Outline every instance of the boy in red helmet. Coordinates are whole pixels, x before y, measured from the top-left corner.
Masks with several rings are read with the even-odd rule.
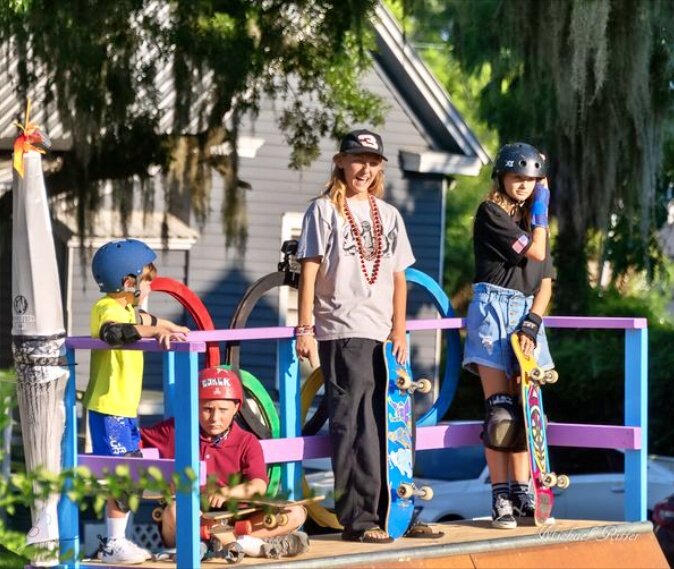
[[[216,367],[201,370],[199,377],[200,460],[205,461],[208,476],[217,480],[218,489],[208,494],[207,499],[211,508],[223,508],[230,499],[244,500],[266,494],[268,481],[262,448],[257,438],[237,425],[234,419],[243,401],[244,393],[238,374],[234,371]],[[241,550],[250,556],[277,557],[295,555],[308,549],[308,538],[305,533],[295,531],[306,521],[306,510],[300,506],[288,510],[288,524],[271,529],[265,528],[263,522],[264,512],[255,512],[248,518],[254,531],[248,535],[235,538]],[[162,458],[175,458],[175,424],[172,418],[151,427],[141,429],[142,447],[157,447]],[[175,506],[175,501],[164,510],[161,533],[166,547],[174,547],[176,529]],[[220,534],[217,538],[225,541],[227,546],[233,537]],[[234,479],[240,479],[239,483],[229,484]],[[203,519],[201,525],[207,525]]]

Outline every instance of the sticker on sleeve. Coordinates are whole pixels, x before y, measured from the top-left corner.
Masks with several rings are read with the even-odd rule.
[[[513,242],[512,248],[518,255],[522,252],[529,243],[529,239],[526,234],[522,234],[517,240]]]

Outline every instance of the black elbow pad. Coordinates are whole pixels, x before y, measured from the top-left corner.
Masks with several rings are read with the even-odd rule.
[[[100,339],[112,346],[124,346],[122,345],[133,343],[141,339],[141,337],[135,326],[135,325],[127,323],[109,323],[109,322],[102,325],[100,331]]]

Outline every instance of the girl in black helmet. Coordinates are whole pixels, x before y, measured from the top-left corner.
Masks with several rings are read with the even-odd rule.
[[[518,400],[515,378],[518,368],[509,340],[511,334],[518,330],[522,349],[528,355],[534,353],[541,368],[550,370],[554,365],[548,349],[542,318],[551,297],[552,283],[555,274],[549,252],[548,229],[549,188],[547,182],[545,157],[533,146],[521,142],[503,146],[497,156],[492,174],[493,184],[490,194],[478,208],[474,225],[474,248],[476,272],[473,288],[473,299],[469,307],[466,321],[467,333],[463,366],[480,376],[485,399],[486,416],[482,435],[492,483],[492,526],[500,528],[513,528],[517,526],[516,517],[534,517],[533,501],[528,492],[529,472],[522,412]]]

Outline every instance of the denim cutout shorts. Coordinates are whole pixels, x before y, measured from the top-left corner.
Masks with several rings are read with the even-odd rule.
[[[463,367],[478,375],[477,364],[505,371],[507,377],[513,377],[517,374],[518,366],[510,342],[510,335],[519,328],[524,318],[529,311],[533,302],[533,296],[525,297],[521,292],[485,283],[473,284],[473,298],[469,306],[466,321],[466,339],[464,352]],[[555,368],[549,350],[544,325],[541,325],[537,337],[537,344],[534,354],[540,367],[545,370]]]

